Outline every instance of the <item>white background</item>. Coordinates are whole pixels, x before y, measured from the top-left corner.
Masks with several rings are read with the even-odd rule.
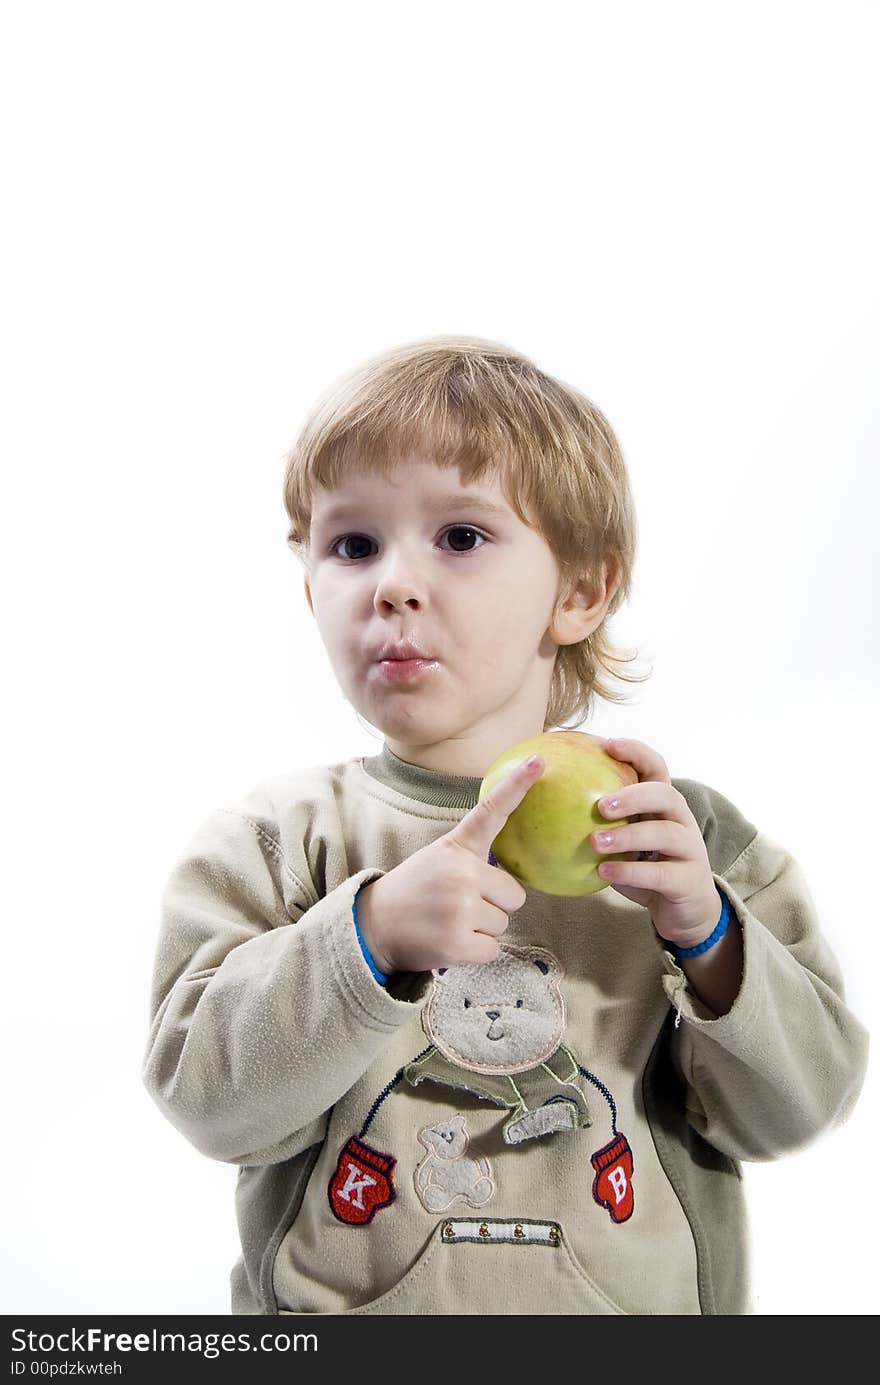
[[[228,1312],[228,1271],[239,1253],[232,1205],[236,1170],[200,1156],[164,1120],[139,1084],[160,893],[177,854],[202,816],[280,770],[379,750],[337,689],[285,541],[281,458],[318,393],[368,355],[442,331],[505,341],[592,397],[617,429],[631,472],[641,530],[634,599],[615,627],[655,669],[625,708],[604,705],[586,729],[647,740],[679,775],[714,785],[802,862],[856,1014],[872,1029],[877,1011],[878,220],[876,205],[877,4],[528,3],[100,4],[8,4],[0,35],[3,131],[3,575],[6,598],[4,837],[4,1313]],[[800,1154],[747,1170],[760,1313],[870,1313],[877,1220],[877,1082],[872,1068],[853,1119]]]

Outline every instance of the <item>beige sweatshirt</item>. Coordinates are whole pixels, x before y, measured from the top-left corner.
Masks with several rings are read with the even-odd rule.
[[[380,755],[273,776],[235,806],[212,813],[195,833],[167,883],[152,986],[151,1026],[143,1073],[147,1089],[172,1124],[204,1155],[240,1166],[235,1197],[243,1253],[231,1273],[233,1314],[731,1314],[751,1311],[740,1161],[770,1159],[796,1149],[850,1114],[863,1080],[869,1039],[844,1002],[842,981],[798,864],[716,791],[692,780],[674,780],[701,826],[713,872],[743,930],[745,975],[729,1013],[718,1018],[690,991],[685,975],[653,932],[647,913],[610,888],[577,900],[532,892],[511,919],[497,963],[375,981],[358,943],[353,905],[358,890],[446,832],[477,802],[480,780],[410,766],[384,746]]]

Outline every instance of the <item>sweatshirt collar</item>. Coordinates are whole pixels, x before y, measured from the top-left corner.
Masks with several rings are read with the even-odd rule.
[[[468,810],[477,804],[482,777],[456,775],[417,766],[399,758],[384,743],[380,755],[362,758],[361,765],[368,775],[405,796],[426,804],[455,809]]]

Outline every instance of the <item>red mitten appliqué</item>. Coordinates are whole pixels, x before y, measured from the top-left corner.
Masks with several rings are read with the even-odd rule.
[[[633,1156],[625,1136],[619,1133],[615,1139],[591,1156],[591,1162],[596,1172],[592,1188],[594,1200],[606,1208],[615,1223],[625,1222],[632,1214],[634,1205],[634,1194],[632,1184]]]
[[[396,1197],[392,1174],[397,1161],[393,1156],[376,1151],[352,1135],[340,1152],[335,1171],[328,1185],[328,1194],[331,1210],[337,1219],[351,1225],[368,1224],[378,1210],[390,1204]]]

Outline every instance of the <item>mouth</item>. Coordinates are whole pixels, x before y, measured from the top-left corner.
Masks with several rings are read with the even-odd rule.
[[[406,681],[420,676],[439,667],[439,663],[431,658],[388,658],[380,660],[377,666],[383,679],[393,682]]]
[[[387,641],[380,647],[375,656],[378,661],[392,660],[399,661],[414,659],[424,659],[429,660],[433,657],[412,639],[407,637],[401,639]]]

